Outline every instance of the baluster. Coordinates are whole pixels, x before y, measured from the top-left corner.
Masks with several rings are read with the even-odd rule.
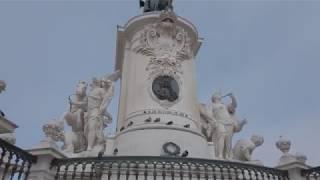
[[[13,166],[11,174],[11,178],[10,179],[12,180],[17,170],[18,164],[20,160],[20,156],[18,155],[16,155],[16,158],[14,166]]]
[[[30,162],[29,160],[28,163],[27,169],[25,175],[25,180],[28,180],[28,178],[32,164],[31,160]]]
[[[216,180],[217,178],[216,173],[217,175],[216,168],[218,167],[214,166],[212,167],[213,179]]]
[[[193,166],[189,163],[187,164],[188,166],[188,172],[189,180],[192,180],[192,170],[191,166]]]
[[[122,163],[121,161],[118,165],[117,176],[117,180],[120,180],[121,168]]]
[[[78,163],[74,163],[73,166],[72,179],[73,180],[75,179],[78,165],[80,165]]]
[[[224,168],[220,166],[218,166],[220,171],[220,179],[224,180],[225,179],[224,176],[224,171],[223,173],[224,169]]]
[[[208,174],[208,165],[206,165],[208,164],[204,165],[204,176],[205,180],[208,180],[209,179]]]
[[[144,179],[147,180],[148,174],[148,161],[145,161],[144,164]]]
[[[166,166],[165,161],[162,165],[162,176],[163,180],[167,179],[166,178]]]
[[[127,164],[126,175],[126,180],[129,180],[130,174],[130,163],[128,160]]]
[[[225,167],[227,168],[227,172],[229,180],[230,179],[232,179],[231,168],[230,166]]]
[[[241,168],[242,179],[248,179],[246,178],[245,169]]]
[[[248,169],[250,170],[247,170],[249,176],[249,180],[253,180],[252,175],[252,170]]]
[[[197,180],[200,180],[200,167],[199,166],[201,165],[197,164],[196,165],[196,174]]]
[[[236,167],[234,167],[235,180],[239,180],[239,173],[238,175],[239,169]]]
[[[22,164],[21,164],[19,169],[18,180],[20,180],[24,171],[23,172],[25,165],[26,161],[24,160],[22,160]]]
[[[180,176],[180,180],[183,180],[184,177],[183,170],[184,172],[183,167],[183,163],[181,163],[179,164],[180,168],[180,174],[179,172]]]
[[[175,176],[174,172],[175,166],[174,168],[174,163],[171,163],[170,167],[171,165],[171,180],[174,180],[174,176]]]
[[[10,156],[6,157],[7,159],[4,170],[3,171],[3,175],[2,180],[5,180],[6,178],[6,176],[9,170],[11,163],[11,162],[13,155],[13,151],[12,153],[10,150],[9,155]]]
[[[69,165],[70,164],[66,164],[64,169],[63,180],[67,180],[68,171]]]
[[[1,166],[2,165],[4,161],[3,160],[6,154],[7,150],[3,147],[2,146],[2,150],[0,162],[0,168]]]
[[[83,161],[82,165],[81,169],[82,167],[81,172],[80,179],[83,180],[84,176],[85,176],[85,172],[86,166],[87,165],[85,161],[84,163]]]
[[[90,174],[89,179],[92,180],[93,178],[94,173],[95,163],[93,162],[91,163]]]
[[[157,169],[156,171],[157,166],[157,162],[152,162],[154,163],[153,166],[153,179],[156,180],[157,178]]]
[[[108,167],[108,180],[111,180],[112,171],[112,167],[113,165],[111,162]]]
[[[268,180],[270,180],[270,173],[267,173],[267,176]]]
[[[136,163],[135,166],[135,174],[136,180],[140,179],[139,178],[139,162],[134,162]]]

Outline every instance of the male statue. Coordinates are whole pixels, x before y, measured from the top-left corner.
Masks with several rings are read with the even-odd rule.
[[[91,151],[95,149],[95,151],[99,152],[105,148],[105,143],[103,130],[112,120],[111,116],[106,110],[111,101],[114,94],[114,83],[119,77],[119,71],[118,71],[105,78],[104,76],[100,81],[94,78],[91,84],[91,89],[88,95],[88,106],[87,121],[85,127],[85,132],[87,140],[87,151]]]
[[[246,120],[240,121],[239,122],[235,115],[235,112],[237,105],[235,97],[230,93],[223,97],[229,96],[231,98],[231,102],[229,105],[225,105],[222,101],[222,97],[220,93],[214,93],[211,100],[212,101],[211,105],[207,106],[203,104],[200,104],[200,113],[202,124],[203,131],[209,140],[210,141],[214,142],[215,146],[215,154],[216,158],[221,159],[231,159],[232,155],[232,138],[234,133],[239,132],[246,123]]]
[[[78,153],[84,151],[86,148],[86,140],[84,134],[84,129],[85,121],[84,117],[87,110],[87,97],[86,95],[87,83],[83,81],[80,81],[77,86],[75,94],[69,97],[70,108],[69,112],[67,112],[63,114],[63,118],[71,128],[73,130],[66,133],[65,132],[64,147],[64,151],[68,153]]]

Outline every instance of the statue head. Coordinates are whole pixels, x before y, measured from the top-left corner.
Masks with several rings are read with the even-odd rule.
[[[251,136],[251,140],[255,145],[256,147],[261,146],[264,142],[264,138],[262,136],[258,135],[253,135]]]
[[[108,78],[108,76],[104,77],[101,79],[101,87],[104,88],[110,87],[112,85],[113,81]]]
[[[212,96],[211,100],[213,101],[211,102],[220,102],[222,98],[221,92],[215,92]]]
[[[101,82],[98,78],[94,77],[93,76],[91,83],[90,82],[90,86],[93,90],[93,88],[100,87],[101,86]]]
[[[84,81],[79,81],[76,88],[76,95],[81,96],[85,96],[86,94],[87,87],[87,83]]]

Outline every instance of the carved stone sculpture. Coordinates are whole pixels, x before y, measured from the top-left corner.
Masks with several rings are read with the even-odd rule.
[[[300,153],[297,153],[294,155],[290,153],[289,153],[291,146],[291,141],[288,139],[282,136],[281,135],[279,139],[276,143],[276,147],[284,154],[280,157],[279,164],[280,165],[288,164],[294,162],[299,162],[305,164],[307,159],[308,158],[304,155]]]
[[[202,125],[202,130],[209,140],[210,141],[214,142],[215,146],[215,156],[219,159],[231,159],[232,155],[232,140],[233,134],[240,131],[246,123],[247,120],[239,121],[235,114],[235,112],[237,105],[235,97],[231,94],[225,95],[230,97],[232,102],[228,105],[225,105],[222,101],[222,97],[220,93],[215,93],[212,97],[212,104],[207,106],[203,104],[200,105],[199,108]]]
[[[87,151],[93,151],[91,150],[99,151],[103,150],[105,143],[103,130],[112,120],[112,116],[106,110],[111,101],[114,94],[114,82],[118,79],[120,75],[120,71],[118,71],[110,75],[101,79],[99,84],[95,79],[91,85],[91,89],[88,95],[87,121],[85,125],[85,133],[87,141]]]
[[[65,143],[64,147],[64,151],[67,153],[78,153],[86,150],[86,141],[84,133],[85,117],[84,119],[87,108],[88,102],[86,94],[87,87],[87,83],[83,81],[80,81],[77,86],[75,94],[70,96],[69,98],[70,108],[69,112],[64,113],[63,118],[71,128],[71,131],[67,132],[66,131],[65,138],[64,143]]]
[[[239,140],[235,145],[233,149],[233,158],[240,161],[255,164],[263,164],[258,160],[253,160],[252,158],[252,154],[253,152],[257,147],[262,145],[264,141],[264,139],[262,136],[258,135],[252,135],[250,139],[249,140],[243,139]]]
[[[63,142],[65,141],[64,130],[64,122],[62,121],[52,120],[43,125],[43,131],[46,137],[45,139],[41,141],[41,142],[38,146],[42,148],[45,147],[51,147],[58,148],[56,142]]]
[[[146,0],[144,1],[140,0],[140,7],[144,7],[144,12],[158,11],[167,10],[173,10],[173,8],[172,1],[174,0]]]
[[[181,27],[177,26],[176,21],[177,18],[175,14],[168,12],[163,12],[160,16],[159,20],[153,24],[146,26],[133,41],[139,42],[134,44],[132,48],[136,53],[144,55],[150,57],[150,61],[146,68],[147,71],[151,71],[151,74],[155,74],[157,72],[163,71],[170,74],[182,73],[182,62],[191,58],[192,56],[190,40],[188,33]]]

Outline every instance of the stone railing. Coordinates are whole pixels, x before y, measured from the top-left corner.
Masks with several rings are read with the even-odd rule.
[[[219,179],[252,180],[264,179],[273,180],[288,180],[288,172],[283,170],[233,162],[190,158],[172,157],[159,157],[137,156],[114,156],[112,157],[80,158],[64,159],[54,159],[52,162],[51,167],[55,172],[55,179],[96,179],[115,180],[128,180],[132,179],[136,180],[140,179],[145,180],[173,180],[177,179],[182,180],[184,179],[189,180],[195,179],[200,180]]]
[[[29,174],[32,163],[35,163],[37,159],[36,157],[21,149],[1,139],[0,140],[0,180],[15,179],[27,179]]]
[[[316,180],[320,179],[320,166],[318,167],[312,168],[305,170],[302,171],[302,176],[306,177],[307,180]]]

